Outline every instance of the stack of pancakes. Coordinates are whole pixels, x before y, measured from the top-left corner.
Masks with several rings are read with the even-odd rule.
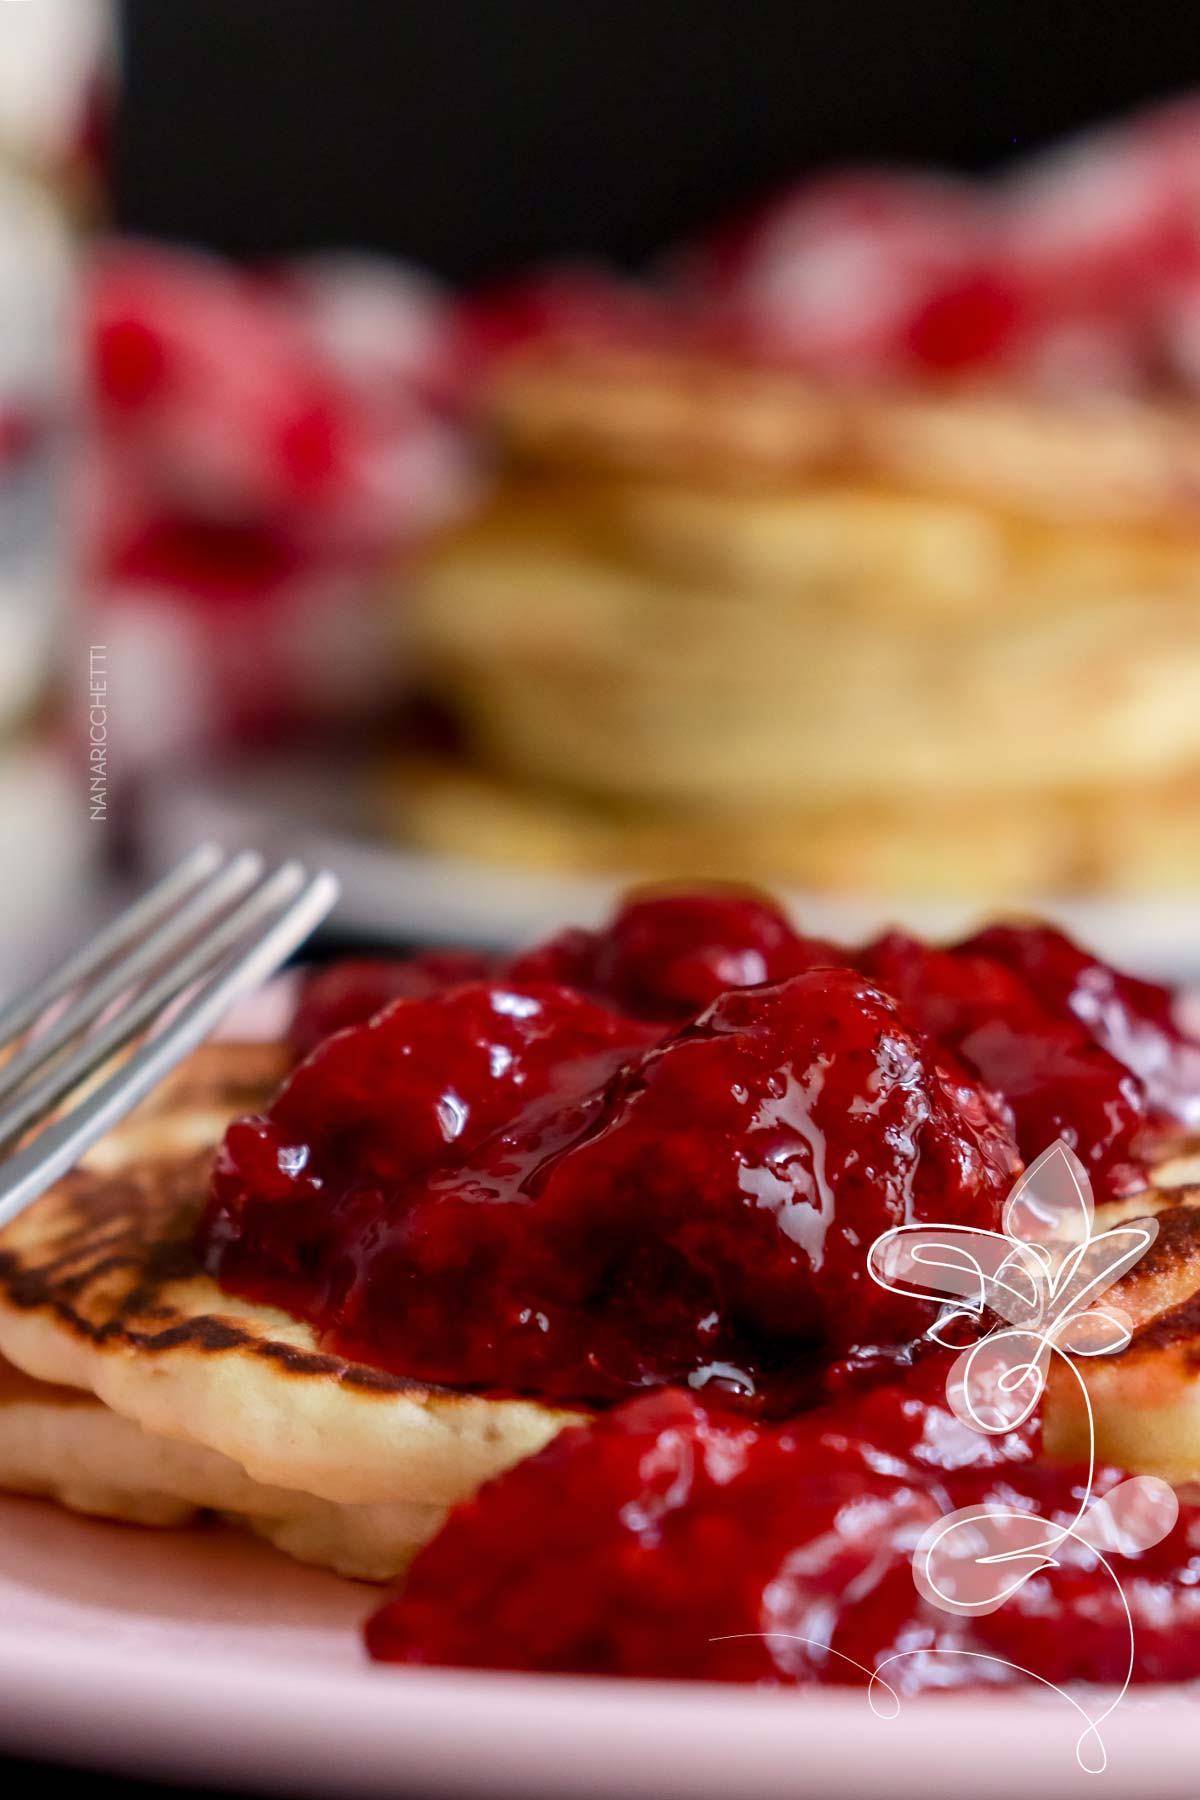
[[[833,890],[965,895],[1188,888],[1200,875],[1200,413],[1166,402],[1094,397],[1056,403],[961,389],[861,393],[680,352],[559,349],[529,351],[505,364],[490,395],[501,477],[486,505],[434,551],[405,610],[429,687],[453,712],[467,749],[458,759],[407,761],[389,785],[390,816],[409,839],[443,852],[547,868],[780,879]]]

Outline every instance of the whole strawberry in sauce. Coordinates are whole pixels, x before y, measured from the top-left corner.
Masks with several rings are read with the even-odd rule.
[[[1150,1116],[1145,1093],[1137,1079],[1065,1007],[1046,1006],[1015,968],[988,955],[982,938],[950,951],[932,948],[905,934],[892,931],[858,953],[861,963],[937,1041],[949,1047],[984,1085],[1003,1096],[1013,1111],[1018,1144],[1028,1163],[1060,1137],[1082,1158],[1101,1197],[1142,1185],[1136,1152]]]
[[[1169,988],[1121,973],[1077,946],[1064,933],[1046,925],[999,925],[980,932],[959,947],[960,951],[982,955],[1013,970],[1043,1005],[1072,1018],[1143,1086],[1149,1109],[1191,1128],[1200,1127],[1200,1039],[1188,1033],[1179,1022],[1175,996]]]
[[[290,1076],[264,1116],[235,1121],[219,1150],[199,1244],[205,1264],[234,1289],[293,1308],[323,1324],[352,1258],[380,1231],[388,1208],[416,1196],[435,1169],[460,1164],[482,1140],[537,1103],[573,1119],[576,1099],[600,1086],[647,1032],[571,990],[533,982],[518,990],[497,982],[472,982],[426,998],[395,1001],[369,1020],[326,1038]]]
[[[763,985],[816,966],[845,965],[848,953],[825,941],[798,935],[782,909],[768,898],[743,889],[714,887],[706,889],[660,889],[633,896],[621,906],[604,932],[570,930],[516,959],[508,968],[511,977],[552,979],[586,989],[633,1016],[665,1021],[690,1018],[729,988]]]

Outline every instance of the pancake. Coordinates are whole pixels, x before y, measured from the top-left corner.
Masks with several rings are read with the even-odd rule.
[[[886,624],[899,618],[912,630],[1008,611],[1034,614],[1048,607],[1072,609],[1119,597],[1135,610],[1174,599],[1194,602],[1200,590],[1200,532],[1193,526],[1047,525],[974,502],[901,491],[878,481],[826,478],[742,495],[694,484],[559,477],[510,480],[467,522],[443,537],[430,562],[435,591],[460,585],[487,617],[486,571],[495,570],[494,605],[522,641],[538,641],[547,633],[556,649],[588,641],[588,602],[603,570],[653,583],[659,603],[695,608],[705,624],[704,599],[716,596],[770,630],[771,610],[811,609],[814,618],[845,605],[861,618]],[[526,583],[524,607],[504,590],[508,580]]]
[[[1087,607],[1097,598],[1124,596],[1131,606],[1200,594],[1200,531],[1171,525],[1051,524],[1027,519],[977,501],[902,490],[879,480],[828,479],[743,495],[669,483],[614,483],[599,495],[591,488],[558,483],[559,513],[589,526],[591,540],[666,580],[708,587],[725,583],[752,598],[807,597],[813,606],[851,605],[863,618],[903,616],[914,628],[971,614],[1036,612],[1047,607]],[[605,534],[596,530],[602,500]]]
[[[179,1528],[212,1516],[251,1530],[298,1560],[363,1580],[389,1581],[404,1571],[415,1550],[441,1527],[446,1508],[399,1501],[343,1506],[302,1493],[254,1482],[236,1462],[200,1445],[149,1434],[84,1390],[35,1380],[0,1359],[0,1487],[14,1493],[53,1500],[75,1511],[140,1526]]]
[[[547,784],[519,784],[458,760],[400,757],[379,771],[376,806],[382,827],[401,840],[464,863],[487,863],[563,874],[774,882],[836,894],[902,893],[933,898],[1036,894],[1053,885],[1067,891],[1081,880],[1091,849],[1101,846],[1087,808],[1026,802],[1008,807],[926,801],[915,807],[823,808],[798,801],[770,806],[699,805],[677,810],[613,803],[582,803],[578,795]],[[1135,808],[1130,823],[1145,834],[1151,827],[1145,812]],[[1174,822],[1174,858],[1180,860],[1182,833]],[[1200,875],[1200,837],[1192,867]]]
[[[700,482],[743,492],[805,475],[852,472],[882,477],[920,492],[977,499],[1046,520],[1111,522],[1200,517],[1200,414],[1192,405],[1096,394],[1051,401],[952,386],[912,392],[831,387],[792,372],[753,367],[687,352],[540,347],[503,363],[488,398],[492,426],[510,457],[522,465]]]
[[[485,399],[491,426],[513,459],[537,466],[573,467],[625,474],[695,478],[737,488],[829,466],[845,449],[844,409],[804,379],[682,354],[657,354],[617,349],[582,349],[563,352],[550,348],[504,359]]]
[[[451,1507],[490,1477],[544,1445],[574,1414],[526,1400],[494,1400],[434,1388],[324,1353],[310,1327],[280,1311],[227,1296],[198,1268],[192,1242],[206,1190],[212,1149],[230,1118],[264,1103],[284,1062],[274,1045],[207,1045],[170,1083],[91,1152],[82,1165],[0,1233],[0,1357],[45,1388],[37,1403],[0,1407],[0,1487],[47,1492],[83,1509],[121,1517],[163,1513],[168,1520],[203,1506],[242,1519],[293,1554],[381,1580],[397,1573]],[[95,1397],[111,1420],[54,1399],[64,1389]]]
[[[918,620],[989,606],[1011,570],[1013,545],[1004,521],[986,509],[958,501],[900,493],[874,483],[817,481],[746,495],[666,483],[616,485],[607,500],[612,550],[668,581],[710,587],[719,582],[754,597],[807,598],[814,606],[848,604],[865,616],[901,612]]]
[[[1044,1434],[1047,1451],[1055,1457],[1086,1458],[1089,1441],[1088,1410],[1079,1387],[1082,1381],[1093,1416],[1097,1458],[1137,1473],[1156,1474],[1180,1486],[1200,1482],[1200,1153],[1181,1158],[1157,1173],[1154,1195],[1097,1213],[1097,1226],[1151,1211],[1159,1226],[1154,1243],[1138,1263],[1105,1294],[1103,1304],[1125,1312],[1133,1329],[1129,1345],[1117,1354],[1076,1358],[1077,1380],[1056,1357],[1052,1362],[1045,1403]]]
[[[1047,608],[1017,619],[1008,608],[925,633],[880,620],[867,630],[847,607],[812,613],[802,601],[748,611],[737,593],[674,590],[594,558],[571,557],[532,542],[510,560],[447,553],[414,600],[433,686],[460,715],[481,761],[520,780],[554,780],[581,793],[674,804],[787,801],[810,787],[827,806],[971,794],[980,803],[1003,793],[1128,788],[1200,765],[1200,610],[1193,595],[1152,602],[1112,595],[1083,610]]]
[[[770,805],[702,803],[679,809],[589,800],[547,781],[524,784],[458,758],[401,757],[379,769],[375,805],[382,830],[442,857],[560,874],[772,882],[838,895],[897,894],[932,899],[1014,900],[1093,890],[1193,895],[1200,880],[1200,769],[1177,780],[1131,787],[1114,794],[1059,794],[957,799],[919,795],[911,805],[878,803],[832,808],[798,798]]]

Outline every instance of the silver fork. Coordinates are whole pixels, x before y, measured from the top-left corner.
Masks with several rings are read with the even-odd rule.
[[[82,1153],[127,1113],[209,1035],[235,999],[276,971],[332,908],[338,895],[337,879],[327,870],[309,874],[299,862],[288,861],[267,875],[263,858],[250,850],[229,856],[215,846],[204,844],[44,981],[0,1009],[0,1044],[15,1047],[0,1071],[0,1225],[6,1224],[74,1164]],[[144,1035],[144,1043],[64,1111],[55,1111],[127,1044]],[[18,1141],[54,1112],[41,1129]]]

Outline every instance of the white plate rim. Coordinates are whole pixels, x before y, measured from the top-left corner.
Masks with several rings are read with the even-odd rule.
[[[158,871],[207,838],[301,857],[336,870],[344,888],[333,922],[340,930],[387,945],[437,941],[506,947],[531,941],[570,924],[597,925],[632,878],[579,876],[528,871],[432,854],[305,820],[287,799],[290,784],[282,782],[274,800],[269,767],[258,794],[248,782],[170,775],[144,795],[140,837],[144,857]],[[857,941],[895,924],[937,941],[959,935],[996,916],[1043,916],[1058,923],[1101,956],[1136,972],[1181,981],[1200,977],[1200,898],[1068,897],[917,900],[885,895],[830,895],[780,887],[779,893],[802,928],[816,935]]]

